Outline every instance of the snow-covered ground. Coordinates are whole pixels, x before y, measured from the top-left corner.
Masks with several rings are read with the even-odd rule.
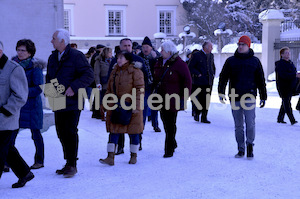
[[[32,181],[28,182],[24,188],[12,189],[11,185],[17,181],[16,176],[11,172],[3,174],[0,183],[0,199],[25,198],[122,198],[161,198],[165,199],[178,198],[206,198],[231,198],[300,198],[300,192],[300,152],[300,124],[291,126],[287,117],[285,119],[289,124],[280,124],[276,123],[280,100],[276,92],[269,92],[269,94],[265,109],[256,108],[256,135],[253,160],[241,159],[235,159],[234,155],[238,152],[234,135],[234,125],[229,105],[220,109],[220,104],[214,87],[211,107],[208,118],[212,123],[206,124],[195,122],[191,115],[190,102],[187,110],[179,113],[177,123],[177,137],[178,147],[172,158],[163,159],[165,132],[155,133],[152,128],[150,122],[147,122],[143,136],[143,150],[138,153],[138,161],[136,165],[129,165],[129,139],[126,135],[125,154],[115,157],[115,166],[107,166],[99,163],[99,159],[107,156],[106,150],[108,135],[105,129],[105,123],[95,119],[91,119],[91,112],[87,110],[82,111],[79,127],[79,150],[78,173],[72,178],[67,179],[55,174],[55,170],[61,168],[65,163],[63,159],[62,147],[57,137],[54,125],[43,134],[45,145],[45,167],[38,170],[33,170],[35,177]],[[29,130],[23,130],[18,135],[16,145],[19,151],[29,165],[33,164],[34,146]],[[294,110],[294,114],[297,120],[300,121],[299,112]],[[274,84],[268,84],[268,90],[274,90]],[[293,97],[292,102],[294,108],[296,104],[297,97]],[[159,120],[162,129],[162,122]]]

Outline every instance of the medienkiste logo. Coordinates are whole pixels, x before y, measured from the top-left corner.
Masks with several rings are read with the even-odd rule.
[[[165,94],[165,96],[161,96],[160,94],[154,93],[149,96],[147,100],[148,107],[153,110],[159,110],[163,108],[170,110],[171,99],[174,98],[175,102],[175,106],[176,110],[180,110],[187,109],[187,102],[189,98],[192,101],[199,111],[204,109],[198,100],[197,97],[201,91],[201,88],[196,89],[193,93],[190,94],[189,89],[185,87],[183,98],[177,94]],[[66,95],[63,94],[65,90],[65,86],[58,83],[58,80],[55,78],[48,83],[40,86],[44,91],[45,97],[47,96],[50,108],[54,111],[61,110],[66,108]],[[102,101],[103,105],[106,110],[115,110],[119,101],[123,109],[128,110],[132,109],[133,110],[137,110],[137,92],[136,88],[133,88],[131,94],[124,94],[119,98],[114,93],[105,94]],[[91,93],[91,97],[88,98],[85,88],[80,88],[77,93],[78,97],[78,109],[83,111],[84,101],[89,99],[90,108],[91,110],[93,102],[95,104],[95,109],[99,111],[100,105],[100,90],[97,88],[93,88]],[[248,110],[252,110],[255,106],[255,95],[247,93],[241,96],[239,101],[243,109]],[[235,105],[236,99],[239,95],[235,93],[235,89],[231,89],[231,91],[229,95],[231,108],[234,110],[238,110],[241,108]],[[140,88],[141,93],[139,97],[140,101],[139,105],[139,109],[142,110],[144,109],[144,89]],[[205,105],[207,110],[210,105],[210,90],[208,87],[206,90],[206,103]],[[227,108],[222,103],[221,106],[213,107],[219,110],[223,110]],[[129,97],[132,105],[126,106],[125,102]],[[219,94],[219,96],[225,97],[225,95]],[[109,104],[114,104],[113,106],[109,106]]]
[[[44,91],[44,95],[48,98],[49,106],[51,107],[47,107],[54,111],[61,110],[66,108],[66,96],[62,94],[65,90],[65,89],[64,85],[59,84],[57,79],[56,78],[49,81],[51,82],[43,85],[40,85],[41,89],[45,90]]]

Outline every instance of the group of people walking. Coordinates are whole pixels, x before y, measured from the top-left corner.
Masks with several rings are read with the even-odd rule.
[[[81,110],[79,110],[78,89],[83,88],[87,89],[89,96],[92,88],[100,89],[100,111],[94,103],[92,117],[105,121],[108,134],[107,157],[99,160],[102,164],[114,165],[115,154],[124,153],[124,133],[129,134],[130,144],[130,155],[129,164],[137,164],[137,152],[142,149],[141,141],[147,115],[149,111],[148,101],[154,99],[158,103],[153,107],[159,107],[161,119],[163,123],[165,133],[164,158],[173,157],[177,144],[176,138],[177,128],[176,124],[178,111],[184,110],[184,90],[188,89],[190,96],[192,92],[197,92],[196,98],[198,102],[193,103],[193,112],[194,120],[209,124],[208,115],[211,91],[216,71],[212,52],[213,44],[208,41],[204,42],[200,51],[193,53],[190,59],[187,63],[180,58],[175,44],[171,41],[166,41],[162,44],[160,53],[154,49],[149,38],[145,36],[141,48],[141,52],[137,55],[133,53],[131,38],[125,38],[120,41],[120,49],[113,58],[112,49],[101,45],[89,51],[86,55],[71,47],[69,32],[63,29],[59,29],[54,32],[51,42],[55,50],[50,55],[47,65],[46,84],[53,84],[53,80],[64,87],[63,93],[66,98],[65,108],[54,111],[55,124],[57,135],[61,143],[66,163],[63,168],[56,170],[56,174],[61,175],[67,178],[72,177],[77,173],[78,147],[78,126]],[[42,91],[40,87],[44,82],[42,71],[47,64],[40,60],[33,58],[36,50],[33,41],[26,39],[18,41],[16,48],[18,55],[10,60],[3,53],[3,45],[0,41],[0,86],[1,90],[0,107],[0,171],[4,170],[4,165],[9,166],[20,180],[11,187],[16,188],[22,187],[35,177],[30,170],[44,168],[44,145],[41,133],[43,118],[42,104],[40,95]],[[243,35],[239,40],[235,55],[227,59],[220,74],[218,90],[222,104],[226,100],[225,93],[227,82],[229,82],[229,94],[235,126],[235,135],[238,147],[238,153],[234,157],[239,158],[244,157],[246,149],[248,158],[254,158],[253,149],[255,134],[255,98],[259,89],[260,107],[264,107],[267,96],[265,80],[262,65],[250,47],[251,41],[249,37]],[[297,123],[291,112],[290,101],[292,94],[281,87],[289,79],[291,88],[295,85],[296,77],[296,71],[287,54],[288,49],[283,49],[280,53],[282,59],[276,63],[277,84],[282,103],[278,119],[278,123],[284,123],[283,116],[287,114],[292,124]],[[30,128],[36,149],[33,166],[29,167],[14,147],[19,128]],[[161,132],[158,123],[158,110],[150,106],[153,131]],[[129,114],[122,104],[123,97],[125,105],[130,107]],[[120,114],[127,114],[126,118],[120,118]],[[117,98],[115,100],[108,97],[113,95]]]

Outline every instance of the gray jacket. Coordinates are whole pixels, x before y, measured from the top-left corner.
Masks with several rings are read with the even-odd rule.
[[[20,65],[13,61],[7,60],[4,66],[0,67],[0,126],[0,131],[15,130],[19,128],[19,122],[20,110],[22,106],[26,103],[28,95],[28,85],[24,70]],[[8,58],[3,54],[1,59]]]

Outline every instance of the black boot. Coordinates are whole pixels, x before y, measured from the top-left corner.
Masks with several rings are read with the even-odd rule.
[[[198,122],[199,122],[199,114],[195,114],[194,116],[194,120]]]
[[[20,179],[19,180],[18,182],[12,185],[12,188],[19,188],[25,186],[26,183],[34,178],[34,176],[32,172],[29,172],[26,176]]]
[[[248,144],[247,147],[247,158],[249,159],[253,159],[254,155],[253,154],[253,145],[252,144]]]
[[[120,147],[118,147],[117,152],[117,153],[114,154],[116,155],[124,154],[124,149]]]

